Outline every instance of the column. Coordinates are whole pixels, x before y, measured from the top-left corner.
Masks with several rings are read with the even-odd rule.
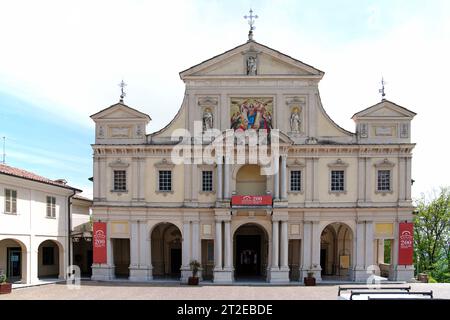
[[[365,225],[365,265],[366,271],[369,266],[370,266],[374,264],[373,257],[374,259],[374,254],[373,250],[374,246],[373,239],[373,222],[371,221],[367,221]]]
[[[313,185],[313,201],[319,201],[319,183],[318,160],[320,159],[316,158],[314,158],[312,159],[313,171],[313,177],[312,181]]]
[[[321,242],[321,235],[319,223],[318,221],[313,221],[312,224],[312,255],[311,253],[312,259],[312,270],[316,270],[315,274],[316,280],[320,280],[321,278],[320,254]]]
[[[107,178],[106,158],[101,157],[103,158],[99,158],[99,166],[100,172],[99,185],[99,196],[102,200],[106,200],[106,194],[107,190],[109,187],[107,184],[108,179]]]
[[[229,199],[230,197],[230,187],[229,183],[230,177],[230,169],[229,158],[227,157],[225,157],[224,172],[224,197],[225,199]]]
[[[287,159],[287,155],[282,155],[281,158],[281,199],[283,200],[287,200],[287,180],[286,173]]]
[[[289,270],[288,261],[288,222],[286,221],[281,221],[281,235],[280,242],[281,240],[280,251],[280,269]]]
[[[145,193],[144,191],[145,187],[145,183],[144,179],[145,175],[145,158],[139,158],[138,163],[139,172],[138,181],[138,199],[142,201],[145,200]]]
[[[311,253],[312,245],[311,241],[312,231],[312,223],[309,221],[304,221],[303,226],[303,231],[302,248],[303,246],[302,255],[302,263],[301,272],[302,270],[301,278],[306,277],[307,273],[311,266]]]
[[[221,200],[223,197],[223,191],[222,186],[223,182],[222,181],[223,169],[222,158],[221,160],[218,156],[217,161],[217,197],[216,195],[217,200]]]
[[[232,269],[232,257],[231,250],[232,246],[231,233],[231,226],[230,228],[231,222],[229,221],[225,221],[224,224],[224,242],[225,240],[224,247],[225,254],[224,263],[224,269],[228,269],[228,270]]]
[[[358,182],[357,181],[358,189],[358,203],[360,203],[364,202],[365,198],[365,171],[365,158],[359,157],[358,160],[358,172],[357,176]]]
[[[190,267],[191,255],[191,225],[190,221],[184,221],[183,226],[183,232],[182,251],[182,255],[181,278],[181,282],[187,282],[188,279],[192,274]]]
[[[147,228],[147,223],[142,221],[139,225],[140,231],[140,245],[139,264],[141,268],[151,269],[152,265],[151,264],[151,238],[149,232]]]
[[[372,194],[374,191],[374,185],[372,185],[372,175],[374,171],[374,169],[371,165],[372,163],[371,158],[367,157],[365,159],[365,202],[371,202]]]
[[[99,159],[95,156],[94,155],[93,174],[93,196],[94,200],[100,198],[100,164]]]
[[[410,201],[411,199],[411,179],[412,181],[411,172],[411,158],[410,156],[406,158],[406,188],[405,197],[407,201]]]
[[[136,201],[137,199],[138,201],[139,177],[139,161],[137,157],[133,157],[132,159],[131,172],[132,173],[131,180],[128,180],[132,183],[129,183],[129,188],[132,196],[132,200]]]
[[[131,222],[130,223],[130,269],[133,268],[137,268],[139,265],[139,222],[133,221]],[[131,274],[130,272],[130,276],[131,278]]]
[[[384,239],[378,239],[377,242],[377,263],[380,264],[384,263]]]
[[[398,169],[398,187],[399,193],[398,198],[399,202],[401,202],[405,200],[406,190],[406,158],[402,157],[399,157],[398,160],[399,164]],[[392,187],[395,189],[395,186]]]
[[[279,162],[279,158],[277,157],[273,160],[274,162],[274,166],[275,172],[273,177],[274,181],[274,200],[279,200]]]
[[[199,221],[193,221],[192,224],[192,259],[201,262],[200,247],[200,230]]]
[[[362,281],[366,280],[369,275],[366,273],[365,266],[365,256],[364,252],[365,246],[365,221],[357,221],[356,227],[356,231],[355,242],[356,248],[355,252],[356,254],[355,261],[356,261],[353,274],[354,276],[354,281]]]
[[[215,270],[222,270],[222,221],[216,221],[215,238]]]
[[[314,185],[313,166],[313,160],[310,158],[306,158],[308,159],[305,159],[306,164],[305,171],[305,176],[304,181],[305,181],[304,185],[305,193],[305,202],[312,202],[313,200],[313,189]]]
[[[279,222],[277,221],[273,221],[272,224],[272,269],[279,269]]]

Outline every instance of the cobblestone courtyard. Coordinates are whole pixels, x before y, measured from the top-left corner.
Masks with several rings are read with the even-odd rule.
[[[161,300],[179,299],[186,300],[206,299],[223,300],[260,300],[264,299],[273,300],[337,300],[338,285],[320,285],[315,287],[295,286],[277,286],[260,284],[256,285],[224,286],[211,285],[189,286],[176,283],[141,284],[113,282],[107,283],[103,282],[83,281],[80,289],[69,289],[65,283],[52,284],[14,289],[12,294],[0,295],[0,300],[19,299],[33,299],[44,300],[48,299],[79,300],[136,299]],[[424,291],[433,290],[434,298],[450,299],[450,284],[434,284],[412,283],[411,286],[413,291]]]

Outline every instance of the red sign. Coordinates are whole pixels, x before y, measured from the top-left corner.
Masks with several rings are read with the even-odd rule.
[[[107,235],[106,230],[106,223],[100,222],[94,222],[93,229],[93,263],[95,263],[102,264],[107,262],[106,236]]]
[[[232,205],[251,206],[271,206],[272,204],[272,196],[270,195],[255,196],[253,195],[245,195],[243,196],[232,196],[231,203]]]
[[[399,223],[399,246],[398,265],[413,265],[413,223]]]

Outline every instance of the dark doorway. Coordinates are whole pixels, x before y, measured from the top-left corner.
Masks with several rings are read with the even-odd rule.
[[[261,235],[236,235],[236,275],[237,277],[242,276],[246,277],[249,276],[261,276]]]
[[[327,268],[326,269],[327,254],[327,250],[325,249],[321,249],[320,252],[320,257],[321,273],[322,275],[326,274]]]
[[[129,278],[130,254],[130,239],[113,239],[113,253],[115,269],[115,276],[118,278]]]
[[[21,276],[21,248],[19,247],[13,247],[11,248],[7,248],[7,276],[11,282],[15,281],[20,280]]]
[[[180,276],[181,274],[181,270],[180,270],[182,262],[182,260],[181,249],[176,248],[172,248],[170,252],[171,256],[171,276]]]

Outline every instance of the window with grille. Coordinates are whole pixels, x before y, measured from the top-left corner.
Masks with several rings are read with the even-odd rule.
[[[331,191],[345,191],[344,178],[344,170],[335,170],[331,171]]]
[[[207,192],[213,191],[213,172],[211,171],[202,171],[202,191]]]
[[[17,191],[15,190],[9,189],[5,189],[5,213],[16,214],[17,212]]]
[[[290,176],[290,190],[293,191],[301,191],[301,171],[297,170],[295,171],[291,171]]]
[[[390,191],[391,189],[391,171],[389,170],[378,170],[377,185],[377,190],[380,191]]]
[[[160,170],[159,173],[159,191],[172,191],[172,171],[168,170]]]
[[[46,216],[51,218],[55,218],[56,216],[56,198],[51,196],[47,196],[47,205]]]
[[[114,170],[114,191],[126,191],[126,171],[124,170]]]

